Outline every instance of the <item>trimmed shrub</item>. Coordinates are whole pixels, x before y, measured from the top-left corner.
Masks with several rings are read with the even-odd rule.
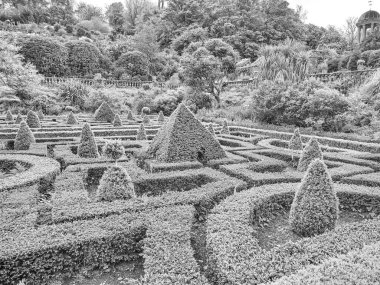
[[[141,125],[140,123],[139,131],[138,129],[136,140],[146,140],[147,138],[145,128],[143,122]]]
[[[162,111],[160,111],[158,116],[158,120],[157,118],[158,122],[162,122],[161,123],[165,121],[165,117]]]
[[[24,55],[24,61],[32,63],[42,75],[49,77],[54,76],[58,77],[67,75],[67,69],[68,51],[66,47],[56,40],[50,37],[34,36],[27,36],[26,39],[22,40],[21,45],[20,54]]]
[[[315,159],[323,159],[322,151],[321,150],[318,142],[316,138],[312,137],[309,142],[308,142],[301,155],[298,165],[298,171],[306,171],[310,163]]]
[[[142,120],[143,124],[149,124],[150,122],[150,118],[146,115],[144,114],[142,119],[144,120]]]
[[[215,138],[202,124],[186,106],[182,102],[164,124],[158,132],[153,141],[148,148],[147,155],[161,162],[166,162],[168,163],[186,161],[197,161],[204,163],[216,159],[226,158],[226,153]]]
[[[13,122],[13,116],[10,110],[7,110],[5,118],[6,123],[7,122]]]
[[[122,126],[122,122],[119,115],[117,113],[114,118],[113,125],[114,127],[121,126]]]
[[[222,128],[220,132],[222,134],[230,134],[228,125],[227,120],[224,120],[223,123]]]
[[[114,119],[115,115],[110,106],[105,102],[103,102],[100,106],[95,112],[95,120],[98,121],[105,121],[109,123],[112,123]]]
[[[213,126],[213,125],[211,122],[208,126],[208,130],[211,134],[215,136],[215,132]]]
[[[28,125],[25,121],[21,121],[20,126],[15,139],[14,148],[16,150],[28,150],[31,144],[36,142],[33,134]]]
[[[101,179],[97,192],[97,201],[113,201],[119,199],[129,199],[135,197],[134,191],[134,187],[130,177],[127,172],[123,167],[117,166],[112,166],[106,170]]]
[[[68,116],[67,119],[66,123],[70,125],[74,125],[79,123],[78,122],[73,112],[71,111]]]
[[[141,110],[141,116],[143,116],[150,113],[151,111],[149,107],[143,107]]]
[[[296,128],[293,135],[290,140],[289,143],[289,149],[296,150],[301,150],[303,149],[302,140],[300,135],[299,128]]]
[[[40,109],[37,114],[40,120],[43,120],[44,119],[44,115],[42,110]]]
[[[106,141],[106,142],[103,148],[103,155],[108,158],[116,161],[122,157],[124,155],[125,151],[124,147],[123,146],[120,141],[114,140],[116,141]]]
[[[321,159],[315,159],[310,165],[306,173],[296,194],[291,207],[289,220],[291,229],[298,235],[308,237],[324,233],[325,231],[334,229],[338,218],[339,208],[339,203],[336,192],[334,188],[333,183],[326,166]]]
[[[128,111],[127,118],[127,120],[134,120],[134,115],[133,117],[132,111]]]
[[[95,141],[94,135],[89,124],[85,123],[82,129],[81,139],[80,140],[80,144],[78,148],[78,154],[80,157],[89,158],[98,158],[99,156],[96,142]]]
[[[23,119],[20,113],[17,115],[17,117],[15,121],[16,124],[20,124],[21,122],[22,120],[23,122]]]
[[[34,112],[30,110],[27,114],[27,117],[26,122],[30,128],[41,128],[40,120],[39,119],[38,115]]]

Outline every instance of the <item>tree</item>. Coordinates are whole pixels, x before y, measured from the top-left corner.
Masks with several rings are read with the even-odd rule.
[[[138,18],[143,15],[143,14],[148,8],[152,6],[152,4],[147,0],[125,0],[126,11],[125,15],[127,23],[128,28],[134,30],[136,27]]]
[[[120,32],[125,22],[125,16],[124,16],[126,12],[124,8],[124,5],[120,2],[115,2],[113,3],[107,7],[106,14],[107,20],[108,18],[108,23],[112,26],[114,30]]]
[[[131,51],[133,52],[128,52],[124,54],[120,57],[116,63],[116,66],[121,69],[123,73],[127,74],[131,77],[140,76],[147,76],[149,71],[148,66],[149,64],[147,56],[141,52],[137,51]]]
[[[77,10],[75,11],[78,16],[79,19],[83,21],[84,20],[90,20],[94,17],[104,19],[104,15],[102,9],[93,5],[82,2],[80,2],[77,7]]]
[[[346,19],[346,22],[344,28],[344,34],[347,44],[348,49],[350,50],[354,50],[355,46],[357,43],[357,29],[356,24],[358,20],[358,18],[356,17],[350,17]]]

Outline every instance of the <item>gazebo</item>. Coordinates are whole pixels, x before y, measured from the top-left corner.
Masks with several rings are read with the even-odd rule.
[[[380,15],[377,11],[370,10],[361,15],[356,25],[358,29],[358,42],[360,43],[364,41],[366,39],[367,35],[367,29],[371,29],[372,33],[376,27],[380,26]]]

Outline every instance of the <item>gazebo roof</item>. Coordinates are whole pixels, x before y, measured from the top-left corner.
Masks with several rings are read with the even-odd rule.
[[[375,22],[380,22],[380,15],[377,11],[371,10],[368,11],[361,15],[357,23],[357,25],[366,24],[366,23]]]

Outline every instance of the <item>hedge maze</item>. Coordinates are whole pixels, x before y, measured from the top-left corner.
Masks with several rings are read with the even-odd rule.
[[[109,106],[104,105],[95,115],[36,116],[30,114],[31,121],[39,120],[40,127],[25,126],[24,117],[18,124],[7,115],[0,120],[0,166],[10,161],[24,165],[24,170],[0,179],[0,284],[53,284],[60,280],[73,280],[85,271],[104,273],[118,265],[129,263],[141,269],[115,284],[238,284],[378,284],[380,280],[379,254],[380,250],[380,144],[320,137],[311,138],[298,133],[294,134],[199,122],[183,104],[168,119],[161,114],[123,115],[111,113]],[[35,139],[28,147],[14,148],[20,125],[24,128],[28,127]],[[80,152],[98,155],[80,156]]]

